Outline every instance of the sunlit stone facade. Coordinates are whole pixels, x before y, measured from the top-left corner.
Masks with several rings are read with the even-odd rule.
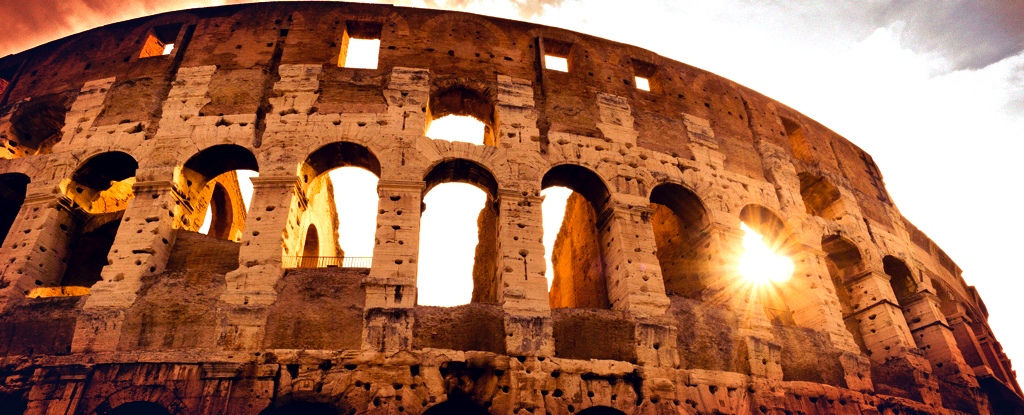
[[[443,414],[771,414],[1020,413],[1024,408],[1014,372],[986,321],[986,306],[949,257],[899,213],[886,192],[879,169],[863,150],[798,112],[727,79],[635,47],[559,29],[467,14],[358,4],[297,2],[232,6],[168,13],[93,29],[0,60],[0,283],[0,413],[25,414]],[[487,193],[473,275],[455,276],[474,286],[471,304],[448,308],[416,305],[419,227],[425,191],[445,182],[469,182]],[[327,170],[345,166],[363,167],[380,178],[373,262],[347,261],[337,242],[339,219]],[[743,222],[795,263],[789,281],[750,286],[739,276]],[[553,255],[554,279],[549,291],[541,235],[541,191],[555,185],[573,189]],[[449,114],[473,116],[487,125],[482,146],[425,137],[429,121]],[[377,69],[343,68],[351,39],[380,39]],[[258,170],[248,210],[243,202],[235,170]],[[568,71],[545,68],[545,56],[564,59]],[[210,235],[198,234],[208,205],[212,211]]]

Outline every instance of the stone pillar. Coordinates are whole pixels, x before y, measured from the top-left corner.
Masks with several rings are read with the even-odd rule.
[[[363,332],[363,349],[391,354],[401,350],[409,350],[412,345],[413,309],[416,303],[416,277],[417,273],[422,196],[426,183],[417,181],[380,180],[377,185],[379,194],[376,240],[370,274],[364,281],[366,297]]]
[[[101,280],[92,287],[91,294],[83,307],[83,313],[77,323],[71,352],[78,353],[117,350],[126,310],[136,301],[138,290],[142,287],[144,277],[156,275],[163,272],[175,240],[175,200],[172,192],[173,184],[169,181],[145,181],[135,183],[133,189],[135,197],[128,202],[111,249],[108,254],[109,265],[103,268]]]
[[[844,284],[850,293],[851,307],[855,310],[851,317],[857,319],[871,361],[879,367],[880,378],[873,379],[874,383],[885,383],[893,377],[910,377],[915,385],[914,391],[922,402],[933,404],[941,404],[937,381],[931,377],[931,368],[921,352],[917,347],[889,282],[889,276],[878,270],[868,270],[845,280]]]
[[[995,376],[994,372],[989,363],[974,331],[968,322],[970,318],[961,311],[954,315],[946,318],[953,333],[957,343],[966,362],[971,366],[976,378],[984,376]]]
[[[498,189],[497,257],[495,274],[499,288],[499,303],[503,306],[506,337],[506,352],[513,356],[537,356],[546,357],[554,355],[554,347],[551,316],[548,292],[548,282],[545,276],[546,266],[542,241],[543,233],[541,211],[543,198],[508,189]]]
[[[906,298],[902,307],[912,335],[918,347],[924,350],[925,359],[931,362],[933,373],[952,383],[977,388],[978,384],[973,374],[973,370],[968,366],[957,346],[954,334],[941,311],[938,300],[931,292],[923,291]]]
[[[76,230],[74,215],[78,214],[73,204],[65,196],[51,192],[53,186],[35,187],[30,184],[28,194],[0,250],[0,279],[0,313],[23,301],[27,293],[32,289],[39,286],[56,286],[60,284],[64,271],[70,237]]]
[[[286,174],[277,176],[261,176],[252,178],[253,194],[242,237],[239,253],[239,268],[226,274],[226,288],[220,299],[225,303],[222,319],[224,323],[218,336],[218,344],[229,350],[248,350],[262,347],[268,307],[276,301],[277,294],[274,287],[284,273],[283,246],[294,194],[297,176]]]
[[[45,367],[36,369],[32,377],[32,387],[28,394],[28,401],[24,415],[65,414],[76,413],[88,380],[89,380],[92,370],[90,366],[68,365],[67,366]]]
[[[637,317],[661,316],[668,309],[669,301],[666,295],[660,267],[656,254],[656,245],[650,218],[654,214],[647,206],[637,207],[628,207],[613,205],[600,212],[597,225],[600,235],[608,286],[607,291],[613,309],[627,311]]]

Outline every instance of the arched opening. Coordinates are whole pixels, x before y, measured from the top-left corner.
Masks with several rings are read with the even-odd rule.
[[[674,183],[666,183],[653,188],[650,198],[653,213],[651,221],[656,242],[658,260],[661,268],[667,294],[699,299],[705,287],[702,281],[711,272],[708,252],[704,249],[708,244],[702,240],[707,224],[706,211],[698,197],[686,188]]]
[[[498,186],[496,179],[487,169],[474,162],[461,159],[440,162],[426,174],[420,230],[420,245],[417,276],[418,305],[451,306],[473,303],[495,304],[497,300],[496,262],[497,258],[497,210],[496,197]],[[473,284],[455,282],[468,280],[469,275]]]
[[[461,394],[450,394],[446,401],[433,406],[424,411],[422,415],[489,415],[489,412],[482,406],[474,402],[467,397]]]
[[[170,415],[170,412],[162,406],[156,403],[144,401],[136,401],[122,404],[105,413],[105,415]]]
[[[257,175],[258,165],[256,158],[248,149],[237,145],[224,144],[209,147],[199,152],[186,161],[176,175],[175,186],[178,191],[174,193],[181,198],[175,223],[176,228],[194,232],[204,233],[215,238],[236,242],[240,241],[244,227],[248,202],[252,194],[251,182],[247,179]]]
[[[337,415],[339,412],[326,403],[297,401],[293,401],[279,407],[273,408],[268,408],[260,412],[260,415]]]
[[[602,179],[592,171],[576,165],[560,165],[549,170],[542,179],[542,188],[562,187],[573,191],[567,198],[563,222],[554,241],[551,254],[552,276],[549,292],[551,308],[589,308],[610,309],[611,305],[608,294],[603,251],[606,228],[606,209],[610,196]],[[545,231],[545,240],[550,237]]]
[[[802,299],[798,293],[794,293],[791,284],[786,283],[793,274],[792,256],[799,252],[800,246],[782,220],[768,209],[757,205],[747,205],[740,212],[740,219],[747,228],[744,238],[744,250],[739,262],[741,278],[755,290],[753,297],[760,302],[768,319],[776,324],[796,325],[789,302]]]
[[[583,410],[579,412],[579,415],[626,415],[625,413],[617,409],[605,406],[594,406]]]
[[[311,268],[318,267],[320,247],[320,243],[317,230],[315,225],[310,224],[307,229],[302,253],[303,261],[302,268]]]
[[[7,153],[9,158],[16,158],[22,156],[49,152],[52,147],[64,137],[62,133],[68,108],[66,96],[52,95],[39,99],[35,99],[18,107],[10,118],[11,124],[10,134],[14,137],[8,137],[8,143],[11,147]]]
[[[805,172],[797,174],[800,181],[800,191],[807,213],[827,219],[837,219],[845,214],[845,209],[840,200],[841,196],[839,190],[828,180],[822,177],[813,175]]]
[[[48,281],[36,280],[38,287],[28,293],[28,297],[44,297],[82,295],[87,294],[91,286],[101,280],[101,271],[107,264],[107,258],[128,202],[134,197],[135,172],[138,166],[134,158],[124,152],[108,152],[93,156],[80,165],[69,179],[65,179],[61,185],[65,194],[72,202],[70,208],[57,207],[57,219],[62,232],[54,235],[53,245],[41,255],[40,264],[53,270],[54,279]]]
[[[850,292],[846,287],[845,282],[863,272],[862,257],[858,249],[851,241],[838,235],[833,235],[822,238],[822,249],[826,254],[825,263],[834,286],[846,328],[853,336],[861,351],[865,356],[870,354],[863,339],[859,322],[854,313],[853,303]]]
[[[494,105],[492,101],[479,92],[461,85],[455,85],[432,94],[428,108],[427,122],[425,135],[430,138],[452,141],[461,141],[481,145],[496,145],[494,134]]]
[[[909,268],[904,262],[892,256],[885,256],[883,259],[883,267],[884,271],[890,278],[890,284],[893,291],[900,306],[904,307],[912,294],[917,293],[917,282],[915,281]]]
[[[28,176],[18,173],[11,173],[7,174],[0,174],[0,246],[2,246],[6,239],[26,197],[27,186],[29,182]]]
[[[326,267],[369,268],[375,243],[376,221],[378,204],[377,183],[381,173],[381,165],[376,156],[366,147],[348,142],[334,142],[321,147],[311,153],[299,167],[300,193],[296,195],[291,207],[286,233],[291,236],[286,239],[283,253],[286,266],[303,267]],[[315,228],[319,243],[318,258],[306,259],[308,238],[304,238],[311,226]]]

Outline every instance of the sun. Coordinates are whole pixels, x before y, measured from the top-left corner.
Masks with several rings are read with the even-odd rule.
[[[778,254],[765,243],[764,238],[745,223],[741,223],[741,228],[745,233],[742,240],[743,251],[739,260],[738,269],[741,276],[747,281],[754,284],[783,283],[787,281],[792,277],[794,270],[794,264],[790,258]]]

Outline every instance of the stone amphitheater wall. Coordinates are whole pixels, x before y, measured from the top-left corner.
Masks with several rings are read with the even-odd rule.
[[[703,413],[760,414],[1022,413],[1021,389],[988,324],[986,306],[949,257],[897,211],[869,154],[801,113],[727,79],[636,47],[554,28],[468,14],[364,4],[299,2],[228,6],[169,13],[107,25],[0,59],[0,232],[0,374],[0,412],[102,414],[158,409],[170,414],[378,413],[603,414]],[[419,225],[425,192],[446,181],[472,183],[487,193],[470,305],[429,308],[416,304]],[[332,185],[324,172],[342,166],[363,167],[379,177],[376,246],[369,267],[306,266],[307,257],[342,257]],[[795,277],[763,298],[736,289],[741,221],[755,228],[795,260]],[[553,258],[556,275],[549,293],[541,237],[541,189],[560,185],[574,189]],[[426,138],[428,123],[446,114],[471,115],[486,125],[484,145]],[[347,69],[338,64],[348,40],[374,36],[381,40],[377,69]],[[248,210],[232,170],[258,170]],[[566,57],[569,72],[546,69],[544,55]],[[208,205],[215,213],[211,235],[198,234]],[[636,88],[636,75],[650,80],[650,92]]]

